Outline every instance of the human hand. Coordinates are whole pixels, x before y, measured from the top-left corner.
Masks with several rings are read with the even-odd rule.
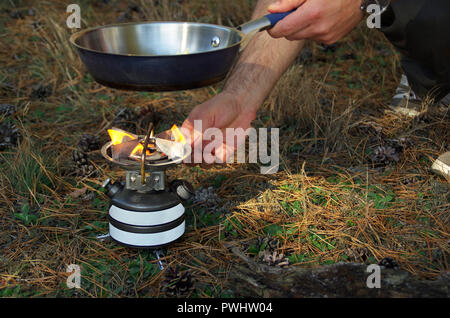
[[[268,7],[268,11],[272,13],[286,12],[296,8],[298,9],[280,22],[268,32],[272,37],[277,38],[283,37],[289,40],[303,40],[307,39],[322,43],[329,45],[338,41],[355,28],[364,17],[361,7],[361,0],[279,0]]]
[[[251,107],[248,105],[243,105],[238,97],[225,91],[220,93],[208,101],[195,107],[182,125],[182,132],[186,135],[190,135],[190,141],[193,152],[192,156],[196,164],[201,159],[203,163],[209,164],[216,163],[223,163],[233,156],[236,150],[245,140],[244,135],[239,136],[230,143],[226,139],[226,128],[242,128],[244,132],[251,126],[251,122],[256,118],[256,113],[257,107]],[[219,138],[218,134],[221,134],[223,138]]]

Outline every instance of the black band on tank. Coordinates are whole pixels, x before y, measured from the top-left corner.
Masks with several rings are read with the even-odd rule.
[[[171,192],[167,191],[155,191],[148,193],[142,193],[132,190],[124,189],[115,195],[111,200],[111,204],[119,208],[127,211],[138,212],[158,212],[172,208],[176,206],[181,203],[181,202],[177,195]]]
[[[175,243],[179,242],[183,240],[183,235],[180,236],[180,237],[170,242],[164,244],[158,245],[144,245],[140,246],[127,244],[117,240],[112,237],[112,240],[118,244],[125,247],[137,250],[156,250],[164,248],[170,246]]]
[[[171,230],[183,223],[185,219],[184,213],[182,216],[175,220],[171,222],[165,224],[154,226],[138,226],[126,224],[118,221],[113,218],[109,215],[108,216],[109,221],[111,225],[118,229],[126,232],[133,233],[144,234],[159,233]]]

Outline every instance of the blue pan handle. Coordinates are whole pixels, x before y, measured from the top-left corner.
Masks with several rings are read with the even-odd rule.
[[[289,15],[297,10],[298,9],[295,9],[290,11],[282,13],[274,13],[266,15],[265,18],[266,18],[270,21],[271,27],[273,27],[279,22]]]
[[[289,15],[298,9],[295,9],[290,11],[282,13],[277,13],[269,14],[259,19],[251,21],[240,26],[238,29],[247,35],[252,33],[261,31],[269,29],[275,26],[278,22],[282,20]]]

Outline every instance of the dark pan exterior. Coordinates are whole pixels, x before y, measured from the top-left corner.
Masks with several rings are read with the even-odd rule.
[[[78,48],[79,55],[89,72],[97,82],[109,87],[126,90],[143,91],[167,91],[184,90],[202,87],[219,82],[224,79],[231,68],[239,51],[239,46],[232,47],[206,53],[172,56],[153,56],[149,57],[141,56],[131,56],[104,54]]]

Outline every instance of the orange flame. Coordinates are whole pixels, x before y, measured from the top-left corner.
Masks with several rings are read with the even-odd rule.
[[[133,150],[130,155],[131,156],[132,156],[139,153],[142,155],[143,147],[143,146],[140,142]],[[150,153],[147,149],[146,155],[150,155]]]
[[[174,141],[177,142],[184,144],[186,143],[185,138],[177,126],[177,125],[174,124],[171,129],[172,135],[174,137]]]
[[[107,130],[111,140],[111,145],[118,145],[129,141],[138,139],[137,136],[119,129],[115,128]],[[179,142],[180,143],[185,144],[186,142],[185,138],[175,123],[171,129],[172,136],[175,142]],[[132,156],[143,152],[143,145],[139,142],[138,144],[129,155]],[[151,155],[150,151],[147,151],[147,155]]]
[[[113,128],[108,130],[108,133],[110,137],[112,145],[118,145],[128,141],[135,140],[137,139],[137,136],[126,132],[122,130]],[[140,152],[142,152],[143,148],[143,145],[139,143],[133,150],[129,156],[134,155]],[[151,154],[148,151],[147,154]]]
[[[110,129],[109,128],[108,133],[111,139],[112,145],[118,145],[126,141],[134,140],[138,138],[137,137],[124,131],[116,129]]]

